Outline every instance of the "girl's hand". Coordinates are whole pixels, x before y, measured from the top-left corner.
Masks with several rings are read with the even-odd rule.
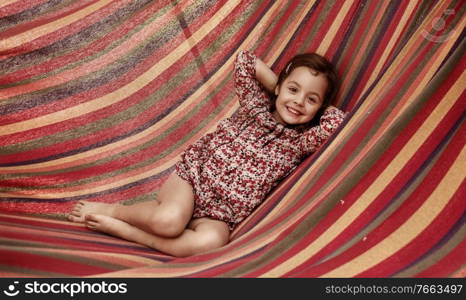
[[[339,109],[334,106],[331,105],[329,106],[325,109],[325,112],[327,112],[331,110],[337,109]]]

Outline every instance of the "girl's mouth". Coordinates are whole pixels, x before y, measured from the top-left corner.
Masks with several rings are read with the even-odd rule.
[[[301,112],[297,110],[292,108],[292,107],[287,106],[286,108],[288,112],[295,116],[300,116],[301,114]]]

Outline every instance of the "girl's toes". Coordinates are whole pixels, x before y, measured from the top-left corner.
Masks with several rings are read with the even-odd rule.
[[[68,214],[68,220],[72,222],[80,222],[80,218],[77,217],[71,214]]]
[[[99,220],[98,216],[90,214],[91,215],[86,215],[85,220],[86,227],[93,230],[98,230]]]
[[[93,222],[86,222],[85,224],[88,229],[93,230],[97,230],[97,223]]]
[[[85,221],[88,222],[97,222],[99,218],[94,214],[88,214],[87,216],[86,214]]]
[[[76,208],[72,210],[71,214],[75,215],[76,216],[80,215],[81,214],[81,210],[78,208]]]

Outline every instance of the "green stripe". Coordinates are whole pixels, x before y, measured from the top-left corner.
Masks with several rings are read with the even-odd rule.
[[[404,269],[400,272],[396,273],[393,277],[397,278],[408,277],[415,277],[419,273],[425,270],[438,263],[453,250],[458,247],[460,247],[460,244],[464,241],[466,234],[466,224],[463,224],[459,230],[451,237],[449,238],[448,242],[443,245],[438,249],[434,247],[434,252],[430,253],[421,259],[417,261],[413,264]],[[444,234],[447,235],[448,233]]]
[[[31,140],[10,145],[3,146],[0,152],[2,155],[6,155],[38,149],[51,145],[71,140],[97,132],[102,131],[113,125],[121,123],[124,121],[132,119],[140,113],[145,111],[150,107],[159,101],[165,99],[168,90],[164,87],[142,102],[135,105],[127,110],[101,120],[80,127]],[[178,20],[171,20],[171,26],[167,26],[147,41],[114,63],[98,71],[68,83],[46,89],[47,92],[68,87],[71,91],[73,85],[86,85],[86,82],[93,82],[97,81],[106,74],[114,74],[114,69],[118,69],[136,57],[142,56],[140,52],[144,51],[145,46],[152,41],[157,40],[171,32],[173,27],[179,27]],[[175,78],[183,82],[190,76],[182,76],[192,74],[195,70],[195,65],[190,64],[191,68],[183,70]],[[153,52],[145,50],[144,56],[150,55]],[[24,101],[27,96],[21,96],[16,99],[23,98]],[[176,84],[173,79],[169,82],[174,82],[172,85]],[[36,92],[32,94],[41,94],[41,92]],[[190,74],[183,74],[188,72]]]
[[[225,277],[234,276],[239,276],[257,268],[269,264],[287,252],[285,251],[293,246],[295,241],[298,241],[305,237],[339,202],[346,195],[358,184],[369,170],[379,161],[380,157],[390,146],[396,139],[401,131],[407,127],[415,114],[416,115],[433,93],[439,88],[441,81],[437,80],[428,85],[405,113],[398,118],[397,123],[387,130],[385,134],[378,140],[375,146],[366,156],[363,162],[351,171],[346,180],[328,195],[324,204],[320,206],[306,217],[303,221],[298,224],[296,228],[272,248],[268,249],[267,253],[250,263],[246,263],[232,271],[225,273]],[[439,79],[446,78],[449,67],[444,67],[444,70],[438,76]],[[308,201],[308,203],[314,201],[320,194],[325,186]],[[413,72],[411,78],[405,86],[410,84],[416,77],[417,72]],[[388,111],[376,123],[380,124],[387,118]],[[306,184],[307,189],[301,193],[301,195],[310,190],[314,186],[311,184]],[[449,63],[450,66],[454,66],[454,58]],[[374,134],[368,134],[367,141]],[[361,148],[366,143],[359,143]],[[352,159],[348,159],[346,163],[350,163]],[[460,48],[456,53],[461,53]],[[292,219],[292,214],[287,217]],[[429,59],[428,55],[425,59]]]
[[[440,157],[451,141],[452,141],[453,135],[432,158],[428,161],[426,165],[419,174],[414,173],[415,179],[411,182],[407,179],[408,186],[398,186],[400,190],[381,212],[380,214],[375,216],[374,220],[370,221],[365,227],[339,248],[326,257],[325,260],[330,259],[339,255],[353,246],[366,236],[379,227],[384,222],[403,205],[408,198],[412,196],[413,192],[419,187],[430,173]],[[431,152],[435,151],[435,147],[431,147]]]
[[[24,11],[11,15],[2,18],[2,22],[0,22],[0,32],[3,32],[9,29],[26,24],[30,22],[34,19],[38,19],[46,15],[49,15],[66,7],[75,2],[75,0],[56,0],[54,1],[48,1],[44,3],[34,6]]]
[[[180,147],[186,140],[199,131],[205,129],[205,124],[212,120],[228,103],[234,99],[234,94],[230,93],[223,103],[219,106],[206,118],[202,122],[198,123],[197,127],[193,130],[191,135],[186,135],[180,140],[173,144],[158,155],[154,156],[149,159],[135,163],[130,166],[111,172],[74,181],[67,183],[42,186],[20,187],[7,187],[1,188],[3,192],[22,190],[37,190],[55,188],[63,188],[81,185],[114,177],[120,174],[126,173],[136,169],[142,168],[155,162],[165,157]],[[124,159],[126,157],[139,152],[158,143],[175,130],[176,130],[194,115],[205,105],[212,99],[208,97],[194,107],[190,113],[175,122],[169,129],[160,135],[143,144],[120,153],[101,159],[92,162],[87,164],[83,164],[75,167],[52,171],[32,173],[12,174],[1,175],[2,179],[15,179],[25,177],[33,177],[41,175],[47,175],[64,173],[76,171],[107,163],[116,160]],[[221,82],[211,94],[215,94],[227,84],[232,79],[228,77]],[[171,81],[176,83],[180,82],[177,76],[184,76],[189,77],[190,73],[179,72]],[[190,66],[195,65],[195,62],[191,62]]]
[[[117,10],[103,19],[91,24],[73,35],[65,37],[61,40],[57,41],[52,44],[23,55],[20,55],[14,59],[16,63],[8,65],[8,73],[16,71],[46,62],[65,55],[69,53],[86,47],[95,41],[99,40],[120,27],[130,18],[148,6],[148,4],[131,9],[131,6],[136,6],[137,2]],[[91,56],[86,57],[79,61],[70,63],[64,66],[46,73],[42,73],[33,77],[12,83],[0,86],[0,88],[7,88],[30,83],[48,77],[55,75],[85,63],[108,52],[125,41],[128,37],[138,31],[134,29],[119,40],[113,42],[102,51]],[[98,26],[98,30],[94,30],[92,33],[84,34],[94,26]],[[154,15],[160,15],[159,11]],[[124,11],[123,15],[120,14]]]
[[[324,6],[320,13],[317,17],[315,22],[315,26],[311,26],[311,31],[305,34],[306,39],[304,40],[299,48],[299,53],[307,52],[310,46],[315,40],[317,34],[326,29],[322,27],[328,16],[333,10],[333,5],[334,6],[336,2],[335,0],[329,1],[327,0],[317,4]],[[313,11],[309,18],[317,12]],[[312,49],[313,52],[318,49]]]
[[[368,3],[362,5],[362,8],[357,9],[361,11],[356,20],[352,21],[356,23],[353,26],[352,31],[347,40],[346,44],[343,49],[342,53],[340,57],[345,59],[348,63],[347,62],[348,69],[342,71],[342,77],[354,78],[355,77],[347,74],[349,68],[351,68],[355,63],[355,58],[360,52],[361,43],[363,42],[364,38],[361,38],[358,43],[355,43],[356,38],[357,39],[361,37],[356,35],[362,24],[366,19],[369,13],[368,11],[369,5]],[[371,28],[371,19],[369,19],[368,25],[364,29],[363,36],[367,35],[367,31]],[[350,86],[354,86],[354,80],[351,80]],[[380,7],[381,2],[377,3]],[[356,12],[355,14],[353,18],[356,18]],[[361,64],[365,61],[361,60]],[[374,15],[371,16],[374,18]],[[336,64],[339,65],[339,63]]]

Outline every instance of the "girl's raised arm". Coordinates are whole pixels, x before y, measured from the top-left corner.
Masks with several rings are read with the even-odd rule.
[[[301,147],[303,150],[304,148],[308,155],[316,151],[336,130],[343,122],[347,114],[341,110],[333,106],[329,106],[320,118],[320,124],[313,127],[304,134],[300,140]]]
[[[274,92],[278,78],[278,77],[263,61],[258,58],[256,58],[255,73],[256,71],[256,79],[265,87],[268,92]]]
[[[250,108],[265,106],[269,105],[270,101],[267,89],[273,92],[277,80],[275,74],[263,62],[259,60],[255,54],[246,50],[240,50],[237,55],[234,66],[234,76],[235,90],[241,106],[246,106]]]

